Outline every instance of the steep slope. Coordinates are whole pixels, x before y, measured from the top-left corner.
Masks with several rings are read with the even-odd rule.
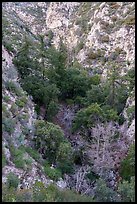
[[[2,116],[3,142],[2,151],[3,173],[3,183],[6,183],[9,172],[13,172],[20,180],[19,188],[31,188],[36,181],[42,181],[46,187],[48,183],[54,183],[62,188],[67,188],[72,189],[83,195],[96,196],[96,179],[99,177],[104,179],[108,187],[117,190],[120,177],[119,170],[122,160],[127,156],[130,145],[135,143],[135,90],[134,86],[135,48],[135,2],[25,2],[2,2],[2,8],[2,92]],[[72,145],[75,160],[74,165],[74,172],[71,174],[64,174],[62,178],[56,169],[57,162],[53,162],[52,166],[48,166],[46,162],[44,153],[48,148],[43,146],[46,140],[41,142],[42,137],[48,138],[48,130],[54,130],[54,127],[46,130],[41,126],[41,129],[37,131],[38,137],[37,144],[41,146],[35,149],[36,129],[37,118],[40,125],[44,120],[52,122],[46,117],[48,106],[45,105],[48,100],[54,93],[58,96],[60,92],[54,81],[54,74],[55,75],[60,78],[60,71],[54,73],[54,69],[58,63],[58,52],[51,50],[51,59],[55,58],[54,63],[49,64],[46,51],[55,46],[60,51],[61,41],[65,44],[67,57],[66,68],[72,68],[72,72],[68,73],[67,77],[73,75],[73,68],[83,74],[83,77],[86,72],[91,81],[94,95],[89,91],[86,96],[74,98],[63,101],[53,96],[53,100],[49,112],[54,111],[54,102],[58,102],[58,112],[53,118],[53,123],[59,125],[65,136]],[[102,86],[111,79],[114,83],[105,91],[111,94],[113,86],[118,92],[121,103],[119,115],[122,122],[118,124],[111,121],[105,123],[99,123],[94,126],[88,126],[87,130],[84,130],[84,120],[90,112],[92,113],[92,101],[98,97],[98,90],[94,89],[97,83],[96,76],[101,80],[98,88]],[[18,67],[18,56],[20,56],[24,64],[26,63],[31,74],[25,77],[29,79],[36,75],[37,80],[42,78],[42,68],[51,72],[53,80],[50,81],[47,76],[43,74],[41,90],[43,90],[50,95],[45,96],[44,94],[39,92],[39,86],[36,87],[36,99],[43,96],[43,103],[39,105],[35,99],[31,96],[32,86],[28,92],[24,91],[22,87],[21,73],[17,71]],[[79,123],[83,121],[81,132],[72,133],[72,125],[79,110],[81,110]],[[76,80],[80,81],[87,78],[77,78],[74,70],[74,78],[71,86],[78,90]],[[52,134],[49,134],[52,139],[49,149],[56,144]],[[68,149],[64,149],[59,152],[64,156]],[[22,48],[25,43],[26,42],[25,52],[21,55]],[[62,83],[66,89],[70,87],[68,83]],[[40,114],[36,114],[37,105],[39,106]],[[53,93],[48,90],[48,86],[53,88]],[[54,132],[58,135],[57,125]],[[110,116],[114,117],[114,113],[110,111]],[[89,172],[91,180],[86,176]],[[66,81],[71,83],[71,77]],[[56,178],[51,181],[50,176]],[[61,75],[63,82],[63,77],[64,71]],[[84,100],[89,100],[89,103],[85,102]],[[25,54],[29,56],[25,59]],[[92,121],[91,116],[88,120]],[[92,175],[93,172],[98,175]]]
[[[35,180],[39,180],[43,181],[46,185],[49,181],[46,178],[39,166],[38,162],[27,152],[27,146],[30,150],[30,146],[34,146],[31,141],[34,136],[34,132],[35,126],[34,124],[37,116],[34,110],[34,104],[31,97],[27,95],[27,93],[23,90],[18,82],[18,74],[15,67],[12,62],[12,56],[8,53],[4,47],[2,47],[2,54],[3,59],[2,64],[3,73],[2,78],[3,79],[2,88],[2,127],[3,135],[2,139],[3,143],[2,149],[3,171],[2,181],[5,183],[7,179],[7,175],[11,172],[15,173],[19,177],[21,181],[19,187],[23,185],[23,188],[27,188],[33,184]],[[24,146],[24,149],[20,148]],[[38,153],[39,158],[40,160],[40,156]]]

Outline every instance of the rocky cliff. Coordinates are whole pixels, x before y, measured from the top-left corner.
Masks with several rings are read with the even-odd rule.
[[[2,154],[5,162],[3,169],[3,182],[6,182],[6,176],[11,171],[23,179],[22,185],[32,185],[37,179],[46,184],[54,181],[49,180],[42,172],[42,166],[39,167],[39,162],[32,157],[27,150],[24,153],[20,148],[23,145],[27,147],[33,146],[32,140],[34,136],[35,122],[37,115],[34,109],[35,104],[32,97],[27,94],[22,88],[19,82],[19,77],[16,68],[12,62],[13,57],[17,54],[21,47],[25,35],[35,45],[39,45],[39,34],[43,35],[44,37],[45,46],[55,45],[58,49],[61,38],[67,48],[68,60],[68,64],[82,66],[86,69],[91,76],[98,72],[101,76],[101,80],[105,81],[108,72],[115,64],[118,68],[121,76],[125,76],[129,70],[134,69],[135,57],[135,2],[2,2],[2,72],[3,70],[2,79],[2,93],[3,97],[2,102],[2,111],[3,147]],[[131,94],[127,100],[123,113],[128,126],[128,134],[131,140],[134,141],[135,133],[135,117],[134,113],[135,103],[135,92],[133,87]],[[23,161],[23,165],[18,162],[21,158]],[[15,152],[14,148],[19,148],[19,152]]]

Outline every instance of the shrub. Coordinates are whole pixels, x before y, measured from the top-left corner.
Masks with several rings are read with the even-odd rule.
[[[16,202],[32,202],[33,198],[33,193],[31,189],[23,189],[16,192]]]
[[[122,202],[135,202],[135,177],[131,177],[130,182],[128,181],[123,180],[122,182],[118,184],[118,192],[119,192],[121,196]]]
[[[118,121],[119,119],[119,117],[117,111],[116,111],[112,109],[107,109],[105,110],[104,110],[106,121]],[[103,108],[102,107],[102,109],[103,109]]]
[[[62,100],[63,99],[74,99],[78,96],[85,96],[87,90],[89,89],[90,83],[88,75],[89,74],[85,71],[81,71],[77,68],[75,67],[71,67],[73,68],[66,69],[65,73],[65,77],[61,84],[61,89],[60,87],[61,93]]]
[[[10,97],[7,95],[5,96],[3,96],[3,100],[6,102],[9,102],[10,101]]]
[[[2,120],[2,124],[3,124],[4,131],[9,132],[7,133],[12,134],[13,133],[15,129],[14,130],[15,126],[15,121],[11,119],[7,118],[4,118],[4,120]]]
[[[58,179],[62,177],[61,171],[58,169],[50,167],[50,165],[46,165],[44,168],[44,171],[46,175],[47,176],[51,179],[55,181],[60,180]]]
[[[130,124],[131,122],[135,116],[135,105],[128,107],[127,112],[127,114],[128,118]]]
[[[117,193],[113,190],[107,187],[105,181],[102,179],[98,179],[97,182],[97,184],[95,192],[95,196],[94,198],[96,202],[119,202],[120,200]]]
[[[47,110],[47,114],[46,112],[47,116],[47,120],[49,121],[52,121],[53,116],[57,114],[58,110],[58,106],[56,102],[52,101],[49,103]]]
[[[10,109],[10,110],[12,113],[12,114],[16,115],[18,113],[18,109],[17,105],[13,103]]]
[[[42,182],[36,181],[33,187],[33,201],[36,202],[46,202],[47,200],[47,195],[46,197],[47,193],[47,190]]]
[[[7,163],[7,161],[4,153],[2,153],[2,169]]]
[[[7,43],[7,41],[4,46],[5,46],[5,47],[9,52],[13,52],[14,53],[15,52],[14,48],[13,48],[11,43]]]
[[[10,150],[13,162],[17,168],[21,168],[25,169],[26,161],[25,163],[24,155],[25,151],[24,148],[20,147],[21,148],[17,149],[12,145],[10,146]]]
[[[40,120],[37,120],[36,123],[35,141],[36,148],[40,148],[43,149],[46,159],[47,159],[52,163],[56,161],[56,156],[59,146],[62,141],[64,141],[64,135],[60,127],[51,123]]]
[[[54,104],[54,109],[57,105],[56,104],[58,99],[59,91],[59,90],[55,84],[51,84],[48,80],[46,81],[45,79],[45,82],[42,78],[35,76],[27,77],[23,80],[23,87],[28,93],[32,95],[35,102],[38,106],[43,105],[44,105],[46,110],[50,109],[50,106]],[[49,117],[47,114],[47,118],[48,117],[50,118],[50,114]],[[50,113],[49,111],[48,113]]]
[[[7,81],[5,85],[5,86],[7,89],[8,90],[14,93],[18,96],[21,96],[22,94],[21,88],[18,87],[15,83],[11,81]]]
[[[19,184],[19,180],[17,176],[13,173],[12,172],[10,173],[9,174],[7,178],[7,184],[8,188],[14,187],[12,188],[17,188]]]
[[[130,147],[129,152],[128,150],[128,155],[126,157],[121,163],[120,169],[120,173],[121,177],[125,180],[130,181],[130,178],[133,176],[135,176],[135,144],[132,144]]]
[[[93,104],[89,106],[86,108],[84,108],[77,112],[76,116],[75,117],[73,122],[72,131],[76,132],[75,131],[77,130],[82,128],[82,127],[86,128],[91,127],[98,121],[104,121],[104,113],[103,111],[97,103],[93,103]]]
[[[66,142],[61,142],[59,147],[58,149],[57,156],[57,160],[56,158],[58,168],[62,170],[60,171],[64,174],[65,173],[72,173],[73,169],[73,153],[72,148],[70,143]]]
[[[16,105],[21,108],[23,108],[25,105],[25,103],[19,99],[17,100],[16,101]]]
[[[2,202],[16,202],[16,197],[15,188],[13,187],[8,188],[8,186],[4,184],[2,184]]]
[[[34,159],[39,162],[40,162],[41,157],[37,150],[33,149],[30,147],[25,147],[26,152]]]
[[[96,74],[90,78],[90,83],[94,85],[99,85],[101,81],[100,80],[100,75],[98,74]]]

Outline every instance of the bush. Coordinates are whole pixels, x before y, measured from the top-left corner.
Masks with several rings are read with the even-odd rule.
[[[39,162],[40,162],[41,157],[37,150],[33,149],[30,147],[25,147],[25,151],[34,159]]]
[[[57,114],[58,110],[58,106],[56,102],[52,101],[51,101],[48,106],[47,111],[47,116],[46,117],[48,121],[52,121],[53,116],[55,116]]]
[[[132,144],[130,147],[129,152],[128,150],[128,155],[126,157],[121,163],[120,169],[120,173],[121,177],[125,180],[130,181],[130,178],[133,176],[135,176],[135,144]]]
[[[12,172],[10,173],[9,174],[7,178],[7,184],[8,188],[14,187],[12,188],[17,188],[19,184],[19,180],[17,176],[13,173]]]
[[[107,187],[105,181],[102,179],[98,179],[97,182],[97,184],[95,192],[95,196],[94,198],[96,202],[119,202],[120,200],[118,194],[113,190]]]
[[[10,110],[12,113],[12,114],[16,115],[18,113],[18,109],[17,105],[13,103],[11,106]]]
[[[47,190],[42,182],[36,181],[33,187],[33,201],[36,202],[46,202],[47,200],[47,195],[46,197],[47,191]]]
[[[8,132],[10,134],[14,133],[15,128],[14,130],[15,126],[15,121],[11,119],[7,118],[4,118],[4,120],[2,120],[2,124],[3,124],[4,131]]]
[[[47,176],[51,179],[55,181],[60,180],[58,179],[62,177],[62,174],[60,170],[55,168],[50,167],[50,165],[46,165],[44,168],[44,171],[46,175]]]
[[[26,162],[24,156],[25,151],[24,147],[20,146],[20,148],[16,149],[12,144],[10,147],[11,157],[12,155],[12,160],[16,167],[19,168],[25,169],[27,165],[26,166]]]
[[[2,153],[2,169],[7,163],[7,161],[4,153]]]
[[[61,142],[59,148],[58,147],[57,157],[56,162],[57,160],[57,166],[60,170],[61,168],[61,172],[64,174],[65,173],[72,173],[73,169],[73,153],[72,148],[70,143],[66,142]]]
[[[18,87],[15,83],[11,81],[7,81],[5,85],[5,86],[7,89],[8,90],[14,93],[18,96],[21,96],[22,94],[21,88]]]
[[[119,192],[121,196],[122,202],[135,202],[135,177],[131,177],[130,182],[123,180],[121,184],[120,182],[118,185],[118,192]]]
[[[128,107],[127,112],[127,114],[128,118],[130,124],[133,119],[134,119],[135,115],[135,105]]]
[[[21,108],[23,108],[25,105],[25,103],[19,99],[16,101],[16,105]]]
[[[61,82],[61,88],[60,86],[61,94],[61,98],[66,100],[67,99],[74,99],[78,96],[85,96],[86,92],[89,88],[90,86],[90,82],[88,74],[86,71],[81,71],[78,69],[74,67],[68,69],[66,69],[65,72],[64,80],[62,81]]]
[[[10,97],[7,95],[5,96],[3,96],[3,100],[6,102],[9,102],[10,101]]]
[[[83,127],[85,128],[92,127],[96,122],[101,121],[103,122],[104,120],[104,116],[105,116],[103,111],[97,103],[93,103],[93,104],[89,106],[86,108],[84,108],[77,112],[76,116],[75,117],[73,122],[72,131],[75,132],[77,130],[82,128]]]
[[[118,121],[119,119],[119,117],[117,111],[114,110],[110,108],[111,109],[106,109],[106,107],[104,111],[103,107],[102,106],[102,108],[104,112],[106,121],[109,121],[107,122],[112,121]]]
[[[53,123],[46,122],[41,120],[37,120],[36,123],[35,141],[35,145],[37,149],[41,149],[40,150],[43,154],[43,158],[49,161],[50,164],[57,163],[57,164],[62,162],[66,163],[71,157],[71,147],[69,143],[64,137],[64,135],[61,129],[58,125],[54,125]],[[63,147],[65,146],[66,148]]]
[[[60,127],[51,123],[40,120],[37,120],[36,123],[35,141],[35,144],[37,149],[41,148],[42,152],[43,151],[46,158],[47,159],[52,163],[56,161],[56,156],[59,146],[62,141],[64,141],[64,135]]]
[[[33,197],[33,193],[31,189],[23,189],[16,192],[16,202],[32,202],[33,198],[32,195]]]
[[[16,192],[14,187],[12,185],[9,189],[7,185],[3,184],[2,185],[2,202],[16,202]]]
[[[48,111],[48,115],[46,112],[46,117],[50,119],[52,118],[53,114],[57,113],[56,112],[58,98],[59,92],[59,90],[55,84],[52,84],[45,80],[45,82],[42,78],[35,76],[29,76],[24,79],[22,83],[23,83],[23,89],[27,91],[28,93],[28,94],[32,95],[35,102],[38,106],[43,105],[45,106],[46,111]],[[50,109],[51,111],[51,107],[49,106],[53,106],[54,104],[54,112],[53,110],[52,115],[50,111],[47,110]]]

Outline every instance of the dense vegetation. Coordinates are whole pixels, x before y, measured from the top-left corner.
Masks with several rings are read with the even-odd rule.
[[[84,162],[84,151],[81,147],[77,156],[69,140],[65,137],[63,132],[59,126],[53,123],[53,119],[58,111],[58,106],[62,101],[67,104],[69,100],[72,104],[77,106],[77,111],[74,118],[71,130],[72,135],[78,132],[86,138],[88,145],[92,145],[91,133],[91,129],[97,127],[97,124],[105,124],[107,129],[107,124],[112,122],[117,125],[121,125],[125,122],[122,113],[127,99],[134,86],[134,69],[130,70],[124,77],[121,77],[117,63],[108,64],[107,80],[102,82],[101,78],[101,74],[95,74],[90,76],[87,70],[75,64],[69,64],[68,59],[67,50],[61,39],[59,49],[54,49],[56,48],[49,43],[47,47],[44,42],[44,36],[40,35],[38,36],[39,42],[33,43],[25,37],[22,47],[15,56],[13,61],[18,70],[21,84],[24,90],[30,95],[31,94],[36,105],[36,110],[39,116],[41,106],[44,106],[45,110],[44,120],[37,120],[35,124],[35,131],[33,141],[33,148],[26,148],[25,151],[29,153],[34,159],[40,162],[44,172],[49,178],[55,181],[66,174],[71,175],[74,171],[76,163],[76,156]],[[17,187],[19,182],[15,175],[10,174],[8,178],[8,185],[3,187],[3,202],[23,202],[21,201],[30,202],[49,202],[47,201],[62,202],[91,202],[95,201],[108,202],[126,201],[130,202],[134,201],[134,167],[135,163],[134,158],[134,145],[131,145],[128,155],[121,163],[120,172],[122,179],[122,181],[118,183],[117,189],[112,189],[108,187],[106,182],[99,175],[93,179],[96,183],[95,194],[94,198],[77,194],[77,192],[81,193],[80,190],[76,192],[69,190],[65,190],[61,191],[53,185],[49,186],[46,189],[43,183],[38,182],[37,181],[32,189],[18,191]],[[24,149],[14,149],[12,145],[10,148],[12,157],[16,167],[25,169],[27,163],[31,169],[31,161],[27,161],[23,159]],[[112,135],[108,134],[109,139],[101,138],[99,142],[103,141],[100,146],[108,143],[114,132],[112,132]],[[15,91],[16,87],[11,84],[7,84],[8,90]],[[4,121],[2,126],[11,130],[7,121]],[[118,132],[115,138],[113,136],[112,140],[119,138],[120,133]],[[127,187],[129,184],[132,190],[128,192]],[[17,105],[22,107],[22,101],[17,103]],[[102,131],[100,135],[102,136],[104,127],[100,126]],[[51,33],[50,35],[49,42],[52,38]],[[96,137],[94,144],[98,142]],[[5,162],[3,155],[3,166]],[[51,169],[52,164],[55,168]]]

